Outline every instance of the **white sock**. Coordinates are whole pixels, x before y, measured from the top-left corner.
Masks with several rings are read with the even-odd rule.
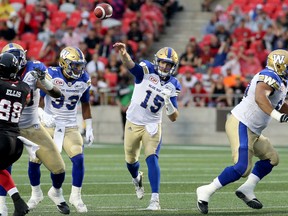
[[[260,180],[260,178],[254,174],[252,173],[250,173],[247,179],[243,185],[251,187],[254,189],[256,186],[256,185]]]
[[[223,187],[220,182],[218,178],[218,177],[214,179],[209,185],[210,189],[214,192],[219,189]]]
[[[159,201],[159,193],[152,193],[151,198],[151,200],[155,200]]]
[[[6,201],[6,196],[0,196],[0,203],[1,205],[5,205]]]
[[[41,192],[41,188],[40,185],[36,185],[38,186],[31,186],[32,190],[32,193],[40,193]]]
[[[133,178],[135,182],[139,183],[140,179],[140,173],[137,174],[139,175],[135,178]]]
[[[72,195],[80,195],[81,194],[81,190],[82,188],[81,187],[77,187],[72,185],[71,192]]]
[[[19,193],[17,188],[15,187],[6,192],[10,195],[10,198],[13,194],[18,193]]]

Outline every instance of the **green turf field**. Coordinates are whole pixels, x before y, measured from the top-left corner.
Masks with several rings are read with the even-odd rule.
[[[86,173],[83,188],[82,198],[88,208],[88,213],[81,215],[97,215],[101,216],[110,215],[117,215],[146,216],[153,215],[157,216],[184,215],[201,215],[196,208],[196,198],[195,191],[198,186],[209,182],[222,171],[224,167],[231,164],[230,147],[224,147],[176,146],[169,145],[163,146],[160,155],[160,164],[162,173],[161,180],[161,185],[160,202],[162,210],[157,212],[144,211],[144,209],[148,206],[150,198],[150,189],[148,181],[146,164],[142,156],[140,160],[141,164],[141,170],[144,171],[144,185],[146,193],[142,201],[136,198],[130,176],[125,165],[122,145],[94,145],[93,148],[85,148],[85,155]],[[234,195],[234,191],[244,180],[242,179],[238,182],[227,186],[214,194],[210,201],[208,215],[235,216],[253,215],[270,216],[288,215],[288,150],[285,148],[278,148],[280,155],[280,164],[258,186],[256,190],[257,197],[264,205],[263,209],[259,210],[253,210],[248,207]],[[52,202],[47,196],[47,192],[51,185],[50,176],[46,168],[42,165],[42,188],[45,198],[34,211],[30,212],[29,215],[42,216],[60,215]],[[31,192],[27,172],[27,155],[25,151],[22,157],[13,167],[13,176],[22,195],[25,201],[28,201]],[[71,163],[67,156],[63,154],[66,164],[67,171],[66,178],[63,188],[66,200],[68,203],[71,185]],[[13,208],[11,199],[7,197],[9,212],[12,215]],[[78,215],[71,205],[71,215]]]

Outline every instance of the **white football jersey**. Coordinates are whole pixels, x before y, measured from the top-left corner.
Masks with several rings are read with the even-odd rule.
[[[21,76],[21,80],[28,84],[31,90],[31,102],[27,105],[24,108],[20,118],[19,125],[20,128],[26,128],[31,127],[31,126],[36,124],[40,124],[39,118],[38,117],[38,110],[40,95],[40,91],[36,86],[37,79],[35,79],[31,73],[34,69],[34,68],[38,68],[42,70],[46,70],[46,68],[43,63],[42,63],[38,61],[28,61]]]
[[[50,75],[52,83],[60,89],[62,94],[61,98],[54,98],[47,95],[41,90],[41,95],[44,99],[45,104],[44,111],[48,113],[48,114],[52,114],[55,120],[55,124],[58,126],[73,127],[77,127],[77,105],[80,101],[86,103],[84,102],[89,102],[89,89],[91,82],[88,74],[86,71],[78,80],[67,80],[65,76],[62,73],[62,69],[59,67],[48,67],[48,74]]]
[[[266,128],[268,124],[271,119],[271,117],[261,110],[255,101],[255,94],[256,86],[258,82],[263,82],[267,84],[273,88],[274,92],[268,97],[271,102],[272,106],[278,111],[282,106],[284,104],[287,92],[287,83],[284,83],[280,77],[273,71],[266,68],[254,76],[250,83],[247,87],[243,98],[241,102],[231,111],[234,116],[240,121],[247,126],[250,130],[259,135],[263,132],[261,131]]]
[[[181,88],[179,81],[174,77],[171,76],[166,82],[161,81],[159,75],[155,73],[154,66],[148,61],[142,61],[139,65],[137,64],[130,71],[135,77],[135,85],[132,97],[131,102],[127,111],[127,120],[135,124],[140,125],[146,125],[150,123],[161,123],[162,119],[162,111],[164,104],[164,99],[162,94],[160,93],[163,88],[167,88],[172,91],[172,95],[175,95],[171,99],[173,104],[177,109],[177,104],[176,95],[180,92]]]

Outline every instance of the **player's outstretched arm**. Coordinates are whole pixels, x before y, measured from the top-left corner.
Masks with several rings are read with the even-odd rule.
[[[61,92],[58,88],[53,85],[51,81],[47,78],[46,74],[47,72],[38,68],[34,68],[34,70],[30,73],[37,79],[36,86],[40,89],[44,91],[44,92],[52,97],[57,98],[61,97]]]
[[[131,57],[128,53],[126,49],[126,45],[123,43],[117,42],[112,46],[117,50],[119,51],[120,57],[123,64],[129,69],[133,68],[135,66],[135,62],[133,61]]]

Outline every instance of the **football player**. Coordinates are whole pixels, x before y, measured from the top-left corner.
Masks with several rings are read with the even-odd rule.
[[[40,123],[38,115],[38,108],[40,95],[39,90],[40,89],[53,97],[57,98],[61,96],[60,90],[52,84],[52,82],[47,79],[46,72],[47,68],[44,64],[38,61],[26,61],[26,51],[19,45],[15,43],[10,43],[2,48],[2,53],[12,53],[18,60],[20,67],[18,74],[19,78],[30,86],[31,92],[31,101],[24,109],[19,122],[21,136],[30,140],[40,146],[40,148],[37,152],[37,158],[35,159],[30,158],[28,169],[28,174],[32,190],[31,197],[28,202],[29,209],[35,208],[43,199],[43,193],[40,186],[40,166],[42,162],[51,173],[52,185],[53,185],[49,191],[48,195],[56,205],[57,209],[64,214],[68,214],[70,211],[69,207],[65,201],[62,192],[62,184],[65,178],[65,164],[53,140],[48,133]],[[6,195],[5,191],[0,189],[0,213],[5,216],[7,215],[7,208],[5,204],[5,199]]]
[[[87,208],[81,197],[81,192],[84,175],[84,165],[83,140],[77,125],[77,103],[81,101],[82,115],[86,125],[86,140],[91,145],[94,139],[92,125],[92,119],[89,98],[89,92],[91,81],[89,76],[85,69],[86,64],[85,57],[81,50],[78,48],[68,46],[61,50],[59,60],[59,67],[49,67],[48,72],[52,82],[57,84],[61,90],[62,94],[61,98],[54,98],[41,91],[40,105],[45,108],[43,110],[54,118],[55,126],[46,125],[46,129],[54,140],[60,153],[62,151],[62,147],[69,157],[72,163],[72,187],[69,202],[76,208],[77,212],[87,212]]]
[[[158,162],[159,153],[162,142],[162,130],[161,132],[162,110],[166,105],[166,113],[169,119],[173,122],[176,120],[179,114],[177,108],[177,96],[181,89],[180,83],[176,78],[172,76],[178,64],[178,56],[174,49],[167,47],[160,49],[155,55],[155,59],[153,63],[146,60],[141,61],[139,64],[135,63],[127,52],[125,44],[116,42],[113,46],[119,50],[121,60],[135,78],[135,86],[130,105],[127,111],[127,119],[125,127],[124,140],[125,158],[128,170],[132,177],[138,199],[142,199],[144,195],[143,178],[143,172],[139,171],[140,164],[139,157],[142,145],[143,145],[148,169],[148,177],[152,192],[150,203],[146,210],[160,210],[159,198],[160,182],[160,168]]]
[[[0,184],[3,188],[2,189],[10,195],[13,201],[15,209],[13,216],[21,216],[28,213],[28,206],[20,196],[18,191],[10,174],[6,169],[19,159],[23,150],[23,142],[18,137],[20,134],[18,124],[22,111],[24,107],[30,99],[30,88],[26,83],[17,80],[17,74],[19,70],[19,65],[18,61],[14,55],[8,53],[0,54],[0,107],[1,111],[0,120],[0,140],[1,138],[0,147]]]
[[[208,203],[210,198],[214,192],[230,183],[237,181],[242,177],[248,177],[247,181],[238,188],[235,193],[237,197],[241,199],[250,207],[254,209],[261,209],[264,205],[255,197],[254,190],[257,183],[272,171],[273,167],[279,163],[279,158],[278,154],[270,142],[269,139],[262,135],[262,131],[266,128],[271,118],[275,119],[279,122],[288,122],[288,105],[284,102],[287,94],[288,54],[287,50],[278,49],[271,52],[267,58],[267,64],[265,68],[254,76],[250,83],[247,87],[242,102],[232,109],[231,114],[227,119],[225,128],[231,146],[233,162],[233,165],[225,168],[220,175],[213,180],[210,184],[201,186],[197,188],[197,206],[199,211],[204,214],[208,214]],[[253,156],[257,157],[259,160],[253,166],[252,162]]]

